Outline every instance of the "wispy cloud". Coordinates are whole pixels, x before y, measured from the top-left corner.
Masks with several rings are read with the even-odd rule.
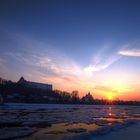
[[[126,56],[139,57],[140,57],[140,49],[130,49],[126,50],[122,50],[118,52],[120,55]]]
[[[104,63],[102,64],[94,64],[87,66],[84,70],[88,72],[95,72],[103,70],[107,68],[115,62],[121,57],[118,56],[114,56],[110,58]]]
[[[111,65],[121,58],[122,57],[116,54],[116,50],[110,54],[110,50],[112,49],[112,46],[102,46],[104,47],[100,47],[102,48],[95,54],[93,58],[93,62],[83,69],[87,72],[96,72],[106,69]]]
[[[10,39],[14,44],[15,45],[11,44],[12,48],[13,49],[11,49],[7,47],[7,49],[3,50],[2,54],[0,57],[0,62],[5,59],[7,62],[5,69],[9,70],[9,73],[11,73],[11,75],[14,75],[14,71],[9,69],[10,65],[11,65],[17,69],[18,76],[20,73],[24,76],[28,76],[26,77],[31,79],[28,80],[33,80],[45,82],[51,82],[56,85],[60,85],[61,83],[61,86],[67,83],[67,87],[71,85],[75,85],[75,86],[81,82],[80,78],[82,74],[82,68],[73,60],[67,57],[67,56],[53,48],[54,47],[49,47],[48,43],[44,43],[21,36],[16,35],[14,39],[13,35]]]

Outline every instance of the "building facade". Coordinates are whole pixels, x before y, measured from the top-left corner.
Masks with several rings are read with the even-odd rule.
[[[36,88],[44,90],[52,91],[52,85],[50,84],[41,83],[29,81],[25,80],[22,76],[19,81],[17,83],[26,85],[27,86],[32,88]]]

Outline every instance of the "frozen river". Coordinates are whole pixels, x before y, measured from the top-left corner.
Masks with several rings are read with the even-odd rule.
[[[1,110],[15,111],[29,111],[31,112],[36,111],[36,113],[34,112],[35,115],[37,112],[44,113],[45,116],[46,114],[48,118],[47,118],[49,122],[53,123],[57,122],[74,121],[86,122],[90,121],[95,118],[140,118],[140,106],[132,106],[122,105],[124,106],[118,105],[77,105],[72,105],[54,104],[26,104],[10,103],[5,104],[5,105],[0,107]]]
[[[6,139],[11,138],[18,138],[25,140],[36,139],[40,140],[42,138],[54,140],[69,139],[68,137],[75,136],[79,135],[94,134],[97,130],[99,135],[109,132],[116,129],[120,129],[129,124],[134,124],[135,122],[140,120],[140,106],[130,106],[122,105],[124,106],[116,105],[74,105],[52,104],[32,104],[6,103],[0,107],[0,134],[0,138]],[[21,131],[21,133],[16,134],[16,131]],[[21,137],[26,137],[24,138],[19,138]]]

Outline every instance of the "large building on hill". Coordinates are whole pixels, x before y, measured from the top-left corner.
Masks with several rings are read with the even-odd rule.
[[[52,85],[50,84],[41,83],[29,81],[25,80],[22,76],[17,83],[26,85],[28,87],[40,89],[51,91],[52,91]]]

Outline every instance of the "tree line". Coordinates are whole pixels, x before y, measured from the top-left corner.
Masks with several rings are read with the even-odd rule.
[[[8,81],[4,84],[0,84],[0,93],[3,98],[4,103],[5,102],[9,102],[28,103],[43,103],[68,104],[86,104],[105,105],[140,105],[140,102],[136,101],[123,101],[117,100],[111,101],[104,99],[94,99],[92,94],[90,92],[81,98],[79,96],[79,92],[76,90],[75,90],[70,93],[65,91],[57,90],[46,90],[39,88],[35,88],[29,87],[23,84],[11,82],[12,81]]]

